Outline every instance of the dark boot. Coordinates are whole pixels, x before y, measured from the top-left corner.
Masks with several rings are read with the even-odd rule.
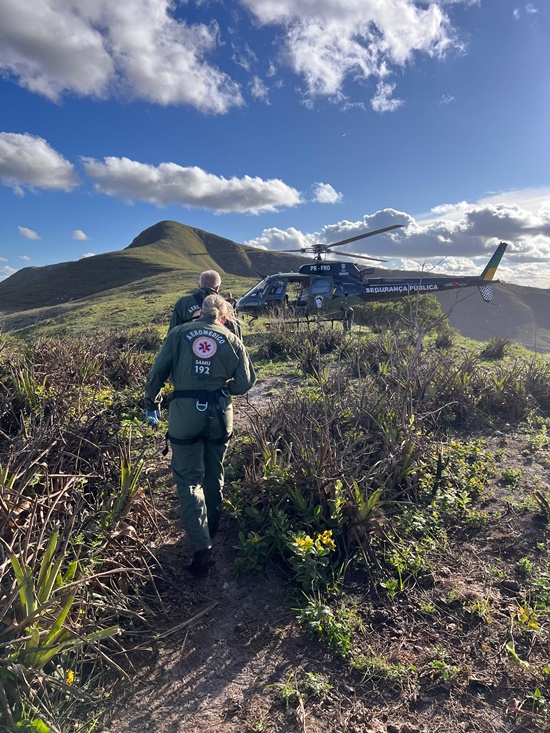
[[[192,574],[197,577],[202,577],[207,575],[210,567],[214,564],[212,557],[212,548],[209,548],[201,550],[195,552],[191,563],[186,569]]]

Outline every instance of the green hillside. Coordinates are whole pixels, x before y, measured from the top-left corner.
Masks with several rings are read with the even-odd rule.
[[[302,258],[255,249],[173,221],[162,221],[139,234],[127,248],[77,261],[41,267],[24,268],[0,283],[0,313],[4,330],[25,333],[91,332],[108,327],[128,327],[145,323],[169,321],[168,314],[178,296],[196,287],[199,274],[206,269],[217,269],[222,275],[222,289],[243,293],[258,277],[258,273],[297,269],[303,262]]]
[[[27,334],[90,333],[107,328],[126,328],[152,322],[162,324],[168,322],[170,313],[177,298],[196,287],[198,276],[204,269],[217,269],[222,275],[222,290],[241,295],[263,274],[296,270],[306,261],[303,257],[255,249],[205,231],[171,221],[161,221],[142,232],[124,249],[76,261],[41,267],[24,268],[0,283],[0,313],[3,330]],[[458,302],[456,293],[442,293],[437,296],[451,324],[467,337],[484,341],[496,335],[532,347],[550,350],[550,291],[500,283],[495,286],[495,301],[491,304],[483,303],[477,289],[460,292]],[[389,272],[379,267],[374,275],[385,277]],[[393,271],[393,275],[412,275],[416,273],[400,273]]]

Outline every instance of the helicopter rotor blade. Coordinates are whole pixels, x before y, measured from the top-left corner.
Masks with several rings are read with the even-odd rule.
[[[338,257],[343,256],[354,258],[366,259],[367,260],[379,262],[387,262],[387,260],[378,258],[369,257],[369,256],[352,253],[339,252],[337,253]]]
[[[307,251],[307,249],[293,249],[291,250],[278,250],[278,252],[282,252],[287,253],[291,252],[292,253],[298,253],[296,252],[302,253],[306,253]]]
[[[369,237],[405,226],[406,225],[393,225],[383,228],[364,233],[350,238],[324,246],[327,249],[337,246],[343,245],[349,243],[362,239]]]

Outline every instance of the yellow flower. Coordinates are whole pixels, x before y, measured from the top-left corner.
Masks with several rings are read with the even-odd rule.
[[[74,682],[75,676],[74,671],[70,670],[67,670],[66,675],[66,683],[71,686]]]
[[[335,542],[332,538],[332,530],[327,530],[319,534],[317,538],[317,542],[331,550],[335,550],[336,548]]]
[[[297,536],[296,535],[295,542],[301,550],[306,551],[310,549],[314,544],[313,539],[307,535],[303,537]]]
[[[257,543],[261,540],[260,539],[258,535],[254,535],[251,539],[251,543]]]

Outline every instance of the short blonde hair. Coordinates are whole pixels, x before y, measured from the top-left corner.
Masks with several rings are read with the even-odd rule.
[[[230,303],[224,299],[220,294],[211,294],[204,299],[201,310],[203,315],[211,317],[214,322],[221,323],[222,317],[233,321],[233,309]]]

